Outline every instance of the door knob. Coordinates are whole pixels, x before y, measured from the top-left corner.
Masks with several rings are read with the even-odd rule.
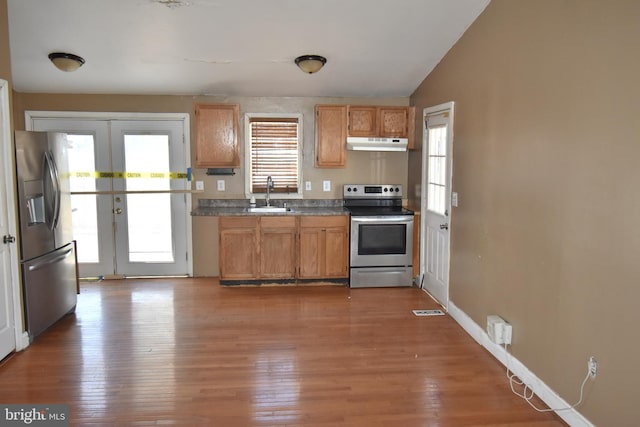
[[[122,213],[122,209],[121,208],[117,208],[113,211],[117,214],[121,214]]]
[[[16,239],[15,238],[15,237],[10,235],[6,235],[4,236],[3,237],[3,243],[5,244],[14,243]]]
[[[448,230],[449,226],[448,228],[448,223],[444,223],[446,224],[441,224],[440,227],[440,229],[447,230]]]

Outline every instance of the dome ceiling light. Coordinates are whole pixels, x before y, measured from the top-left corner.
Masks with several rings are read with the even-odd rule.
[[[315,55],[303,55],[296,58],[295,61],[296,65],[304,72],[310,74],[316,73],[318,71],[326,64],[327,60],[323,56]]]
[[[73,54],[60,52],[53,52],[48,55],[48,57],[51,61],[59,70],[67,72],[71,72],[76,70],[82,66],[86,61],[81,57]]]

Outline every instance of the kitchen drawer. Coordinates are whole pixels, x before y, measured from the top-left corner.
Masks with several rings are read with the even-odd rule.
[[[260,220],[261,227],[276,228],[296,228],[296,221],[297,217],[293,216],[262,216]]]
[[[253,228],[257,227],[259,217],[255,216],[228,216],[230,217],[221,216],[219,222],[219,226],[221,229],[228,228]]]
[[[328,227],[344,227],[348,226],[348,216],[344,215],[338,215],[334,216],[301,216],[300,219],[301,223],[301,227],[319,227],[323,228]]]

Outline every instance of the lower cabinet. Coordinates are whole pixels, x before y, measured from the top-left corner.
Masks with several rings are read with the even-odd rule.
[[[300,220],[300,260],[299,277],[303,279],[340,278],[348,278],[348,261],[349,257],[348,250],[349,246],[348,235],[348,216],[303,216]]]
[[[260,271],[260,279],[290,279],[295,278],[297,261],[296,252],[297,217],[291,216],[269,216],[260,218],[260,243],[259,247]]]
[[[220,217],[219,227],[220,237],[220,279],[224,281],[261,281],[276,280],[289,281],[297,279],[348,279],[348,247],[349,225],[348,216],[254,216]]]
[[[220,217],[219,225],[220,241],[219,245],[220,263],[220,278],[227,280],[255,280],[259,278],[258,263],[257,264],[258,254],[257,250],[259,241],[258,230],[259,217],[249,216],[243,217],[239,216],[237,217]]]

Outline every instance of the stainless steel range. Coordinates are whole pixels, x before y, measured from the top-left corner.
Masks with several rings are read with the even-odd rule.
[[[379,184],[373,185],[356,184],[343,186],[343,201],[351,216],[350,247],[350,288],[369,287],[395,287],[412,285],[413,235],[414,219],[413,212],[402,207],[402,185]]]

